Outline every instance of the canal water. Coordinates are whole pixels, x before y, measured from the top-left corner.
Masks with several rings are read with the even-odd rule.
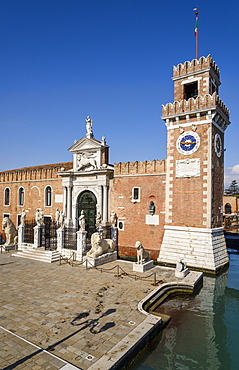
[[[129,370],[175,370],[200,369],[215,370],[219,369],[224,370],[239,370],[239,251],[229,249],[230,269],[217,277],[210,277],[204,276],[203,289],[195,296],[178,296],[171,299],[166,302],[160,307],[159,312],[171,315],[171,321],[167,326],[153,342],[148,349]]]

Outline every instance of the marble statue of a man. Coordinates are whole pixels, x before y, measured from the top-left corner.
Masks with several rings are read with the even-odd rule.
[[[86,124],[86,136],[89,138],[93,137],[93,133],[92,129],[93,123],[92,118],[91,120],[90,116],[87,116],[86,120],[85,118]]]
[[[81,231],[85,231],[86,222],[85,217],[85,213],[83,209],[81,212],[81,214],[79,218],[79,230]]]

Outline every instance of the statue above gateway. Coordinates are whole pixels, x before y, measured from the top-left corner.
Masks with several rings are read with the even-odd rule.
[[[92,138],[94,137],[92,128],[93,124],[93,120],[89,117],[91,116],[87,116],[86,120],[85,118],[86,124],[86,137],[88,138]]]

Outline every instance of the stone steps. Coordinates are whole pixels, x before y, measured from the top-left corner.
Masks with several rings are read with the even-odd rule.
[[[15,253],[12,254],[12,256],[16,257],[20,257],[24,258],[29,259],[40,261],[50,263],[54,262],[59,261],[60,257],[60,256],[59,252],[55,251],[47,251],[39,249],[27,249],[25,250],[19,251]]]

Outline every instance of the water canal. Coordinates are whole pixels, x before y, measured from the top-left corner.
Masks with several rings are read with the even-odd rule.
[[[129,370],[169,370],[173,369],[182,370],[192,369],[223,370],[239,370],[239,251],[233,250],[229,250],[230,265],[229,270],[216,277],[204,277],[203,289],[195,296],[177,296],[164,303],[160,308],[160,312],[171,315],[171,321],[158,337],[153,342],[150,347]]]

